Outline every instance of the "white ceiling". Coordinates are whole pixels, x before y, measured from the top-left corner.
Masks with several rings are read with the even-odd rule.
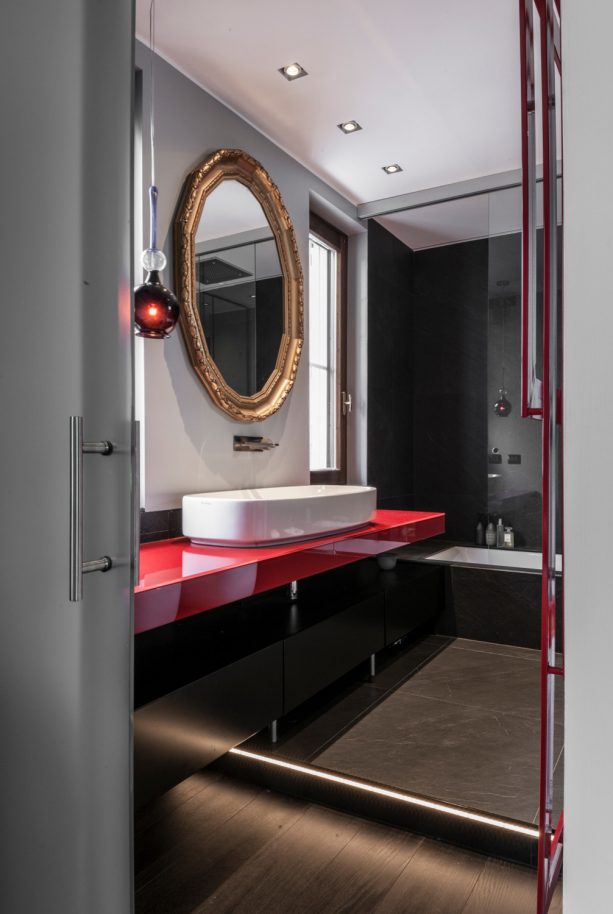
[[[488,236],[489,222],[488,194],[485,194],[399,212],[376,218],[384,227],[412,249],[419,250],[440,245],[460,242]]]
[[[389,214],[376,219],[404,243],[414,250],[421,250],[426,248],[513,233],[521,232],[521,189],[516,187],[439,203]],[[538,225],[542,225],[542,214],[538,211]]]
[[[400,211],[377,217],[377,221],[404,243],[414,250],[520,232],[522,228],[521,188],[519,186],[481,194]],[[543,225],[543,208],[542,183],[537,185],[536,206],[536,224],[540,229]],[[558,222],[562,225],[562,183],[559,177],[557,182],[558,202]]]
[[[283,0],[225,0],[220,4],[198,0],[156,0],[156,45],[160,53],[189,77],[220,99],[356,204],[518,168],[520,164],[518,12],[516,0]],[[149,0],[136,0],[136,34],[147,43]],[[308,71],[309,76],[288,83],[276,70],[296,60]],[[352,135],[343,135],[336,124],[355,118],[365,129]],[[405,171],[388,177],[380,168],[398,161]]]

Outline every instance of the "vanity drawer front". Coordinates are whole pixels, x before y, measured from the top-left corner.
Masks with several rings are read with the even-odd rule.
[[[288,712],[347,672],[384,646],[384,610],[382,594],[351,607],[291,637],[284,642],[284,713]]]
[[[134,776],[136,809],[216,759],[280,716],[282,712],[282,690],[283,650],[282,643],[278,642],[183,687],[138,709],[134,715]]]
[[[410,580],[402,581],[386,590],[385,607],[385,625],[386,629],[385,644],[389,645],[441,614],[444,608],[444,569],[440,567],[422,569],[422,566],[415,565]]]

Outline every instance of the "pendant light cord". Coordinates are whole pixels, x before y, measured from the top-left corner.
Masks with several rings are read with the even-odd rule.
[[[155,44],[155,0],[151,0],[149,16],[149,38],[150,60],[150,157],[151,185],[155,187],[155,145],[154,147],[155,133],[154,115],[155,105],[155,71],[154,66]]]
[[[149,246],[154,252],[157,248],[157,212],[158,190],[155,184],[155,0],[151,0],[149,8],[149,64],[150,68],[149,79],[150,98],[149,117],[149,138],[151,146],[151,183],[149,187]]]
[[[505,326],[506,306],[506,302],[503,296],[502,303],[502,385],[504,391],[505,385]]]

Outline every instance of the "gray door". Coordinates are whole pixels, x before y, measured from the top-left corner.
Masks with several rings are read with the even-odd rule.
[[[131,184],[132,4],[126,0],[3,0],[0,29],[0,233],[1,518],[0,579],[0,910],[5,914],[123,914],[131,908],[131,490],[132,387],[131,328]],[[84,560],[111,555],[113,569],[84,577],[82,602],[69,602],[69,416],[83,416],[85,440],[109,439],[116,446],[111,456],[84,455]]]

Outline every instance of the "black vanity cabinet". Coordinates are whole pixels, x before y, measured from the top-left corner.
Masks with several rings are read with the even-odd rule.
[[[339,611],[284,640],[284,713],[289,712],[384,647],[384,605],[383,594],[377,594]]]
[[[298,601],[291,602],[287,588],[281,588],[137,635],[135,639],[135,696],[134,739],[135,803],[137,808],[211,762],[308,699],[382,649],[415,630],[423,628],[442,611],[443,580],[441,567],[399,562],[394,571],[382,572],[375,561],[371,559],[300,581]]]
[[[282,644],[278,642],[198,679],[136,710],[134,725],[135,804],[137,808],[213,761],[260,729],[269,721],[282,715]]]
[[[231,604],[137,635],[135,641],[134,786],[136,809],[200,769],[207,765],[281,715],[283,710],[283,637],[286,607],[266,607],[246,601]]]
[[[445,597],[445,585],[444,570],[439,566],[430,566],[425,563],[399,562],[394,570],[381,573],[382,585],[385,591],[385,645],[388,646],[430,622],[443,613]]]

